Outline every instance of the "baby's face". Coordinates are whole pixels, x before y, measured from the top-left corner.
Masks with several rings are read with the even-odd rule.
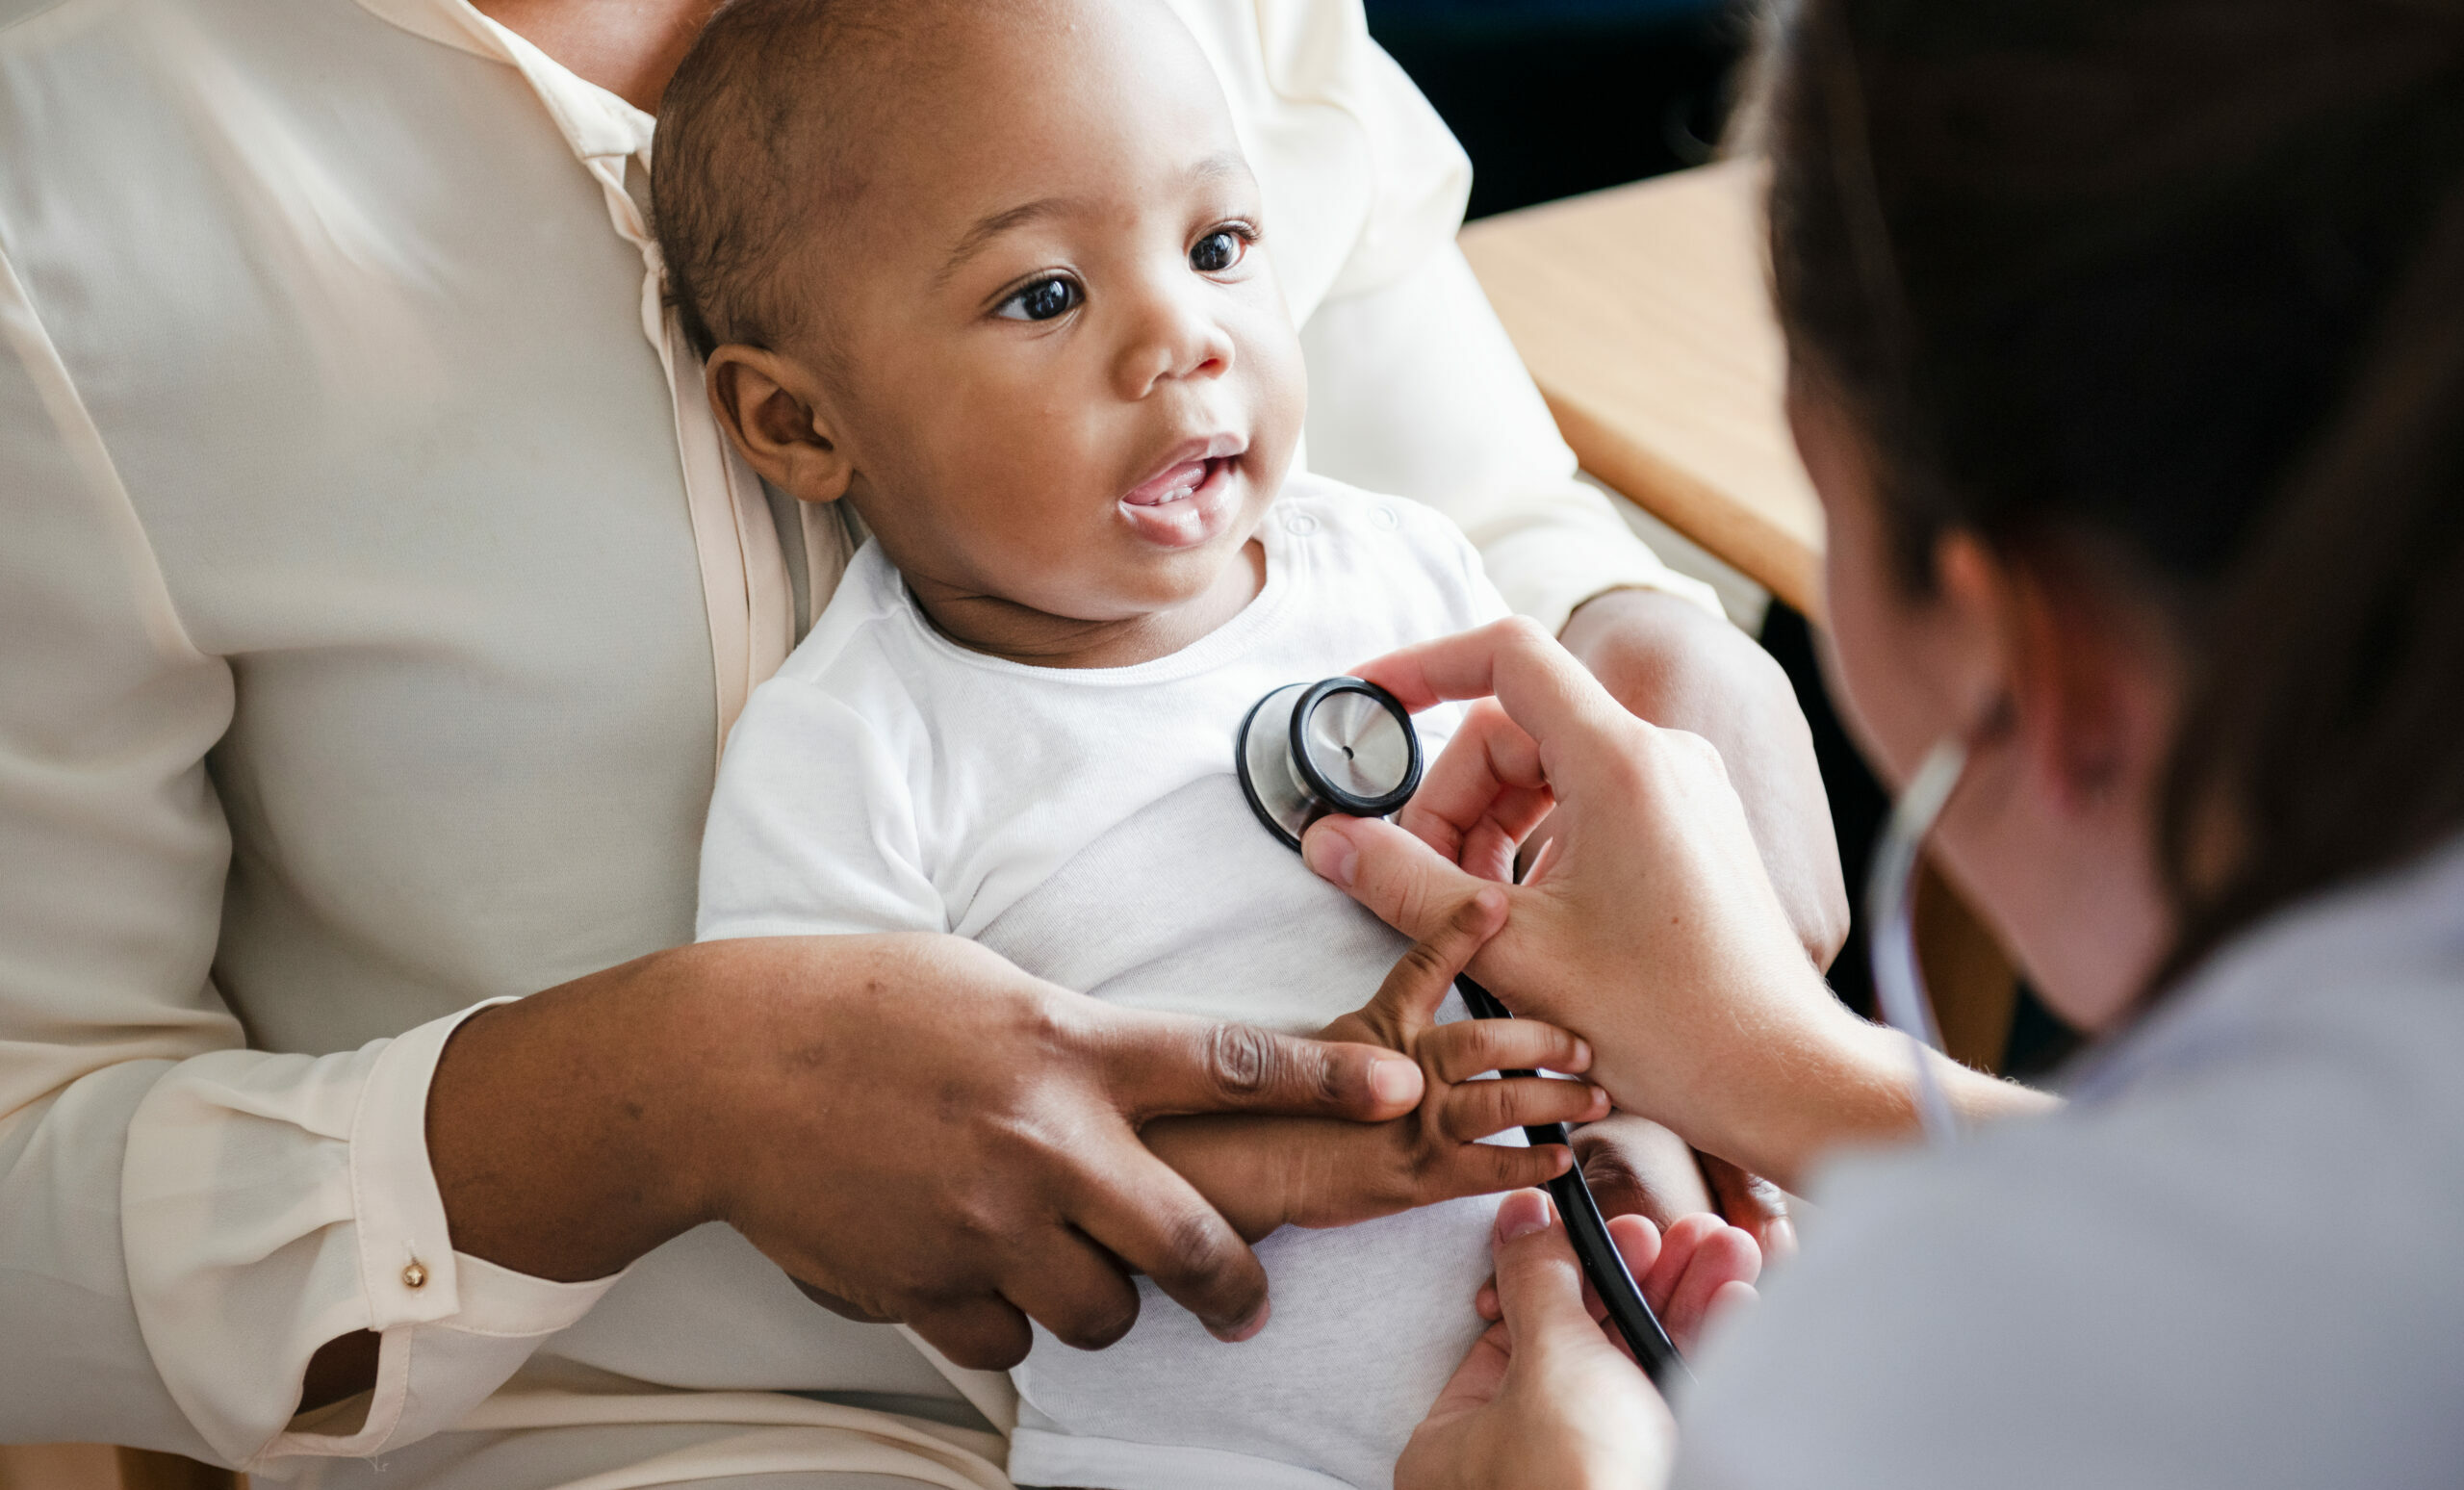
[[[937,620],[966,640],[971,627],[953,618],[1014,607],[1065,621],[1109,622],[1149,615],[1193,601],[1218,582],[1257,526],[1289,463],[1306,399],[1298,343],[1261,242],[1261,204],[1216,80],[1194,43],[1160,4],[1086,0],[1045,8],[1040,17],[961,20],[913,90],[884,111],[894,136],[871,145],[858,222],[793,260],[834,334],[837,367],[822,410],[850,472],[846,493]]]

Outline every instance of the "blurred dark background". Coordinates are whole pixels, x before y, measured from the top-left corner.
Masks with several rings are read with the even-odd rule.
[[[1372,33],[1433,101],[1476,164],[1470,216],[1479,217],[1701,163],[1707,159],[1728,109],[1727,82],[1750,36],[1741,9],[1723,0],[1366,0]]]
[[[1709,159],[1733,101],[1732,82],[1753,36],[1749,11],[1737,0],[1365,0],[1372,34],[1413,78],[1465,146],[1476,170],[1468,215],[1476,218],[1699,165]],[[1759,639],[1788,674],[1810,721],[1851,893],[1859,896],[1887,800],[1849,742],[1824,692],[1810,629],[1803,616],[1774,602]],[[2077,1040],[2022,987],[2005,1064],[2012,1075],[2042,1074],[2067,1055]],[[1831,983],[1843,1000],[1865,1015],[1873,1012],[1867,956],[1861,927],[1834,964]]]

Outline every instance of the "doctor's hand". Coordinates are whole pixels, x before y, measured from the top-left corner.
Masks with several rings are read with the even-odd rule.
[[[1424,1088],[1420,1065],[1392,1051],[1286,1038],[1241,1026],[1117,1009],[1033,979],[983,948],[954,938],[917,935],[723,940],[667,951],[480,1014],[462,1024],[441,1060],[429,1093],[428,1144],[456,1248],[540,1277],[601,1277],[706,1220],[729,1221],[802,1284],[864,1316],[903,1320],[961,1365],[1006,1368],[1027,1352],[1030,1316],[1074,1346],[1102,1347],[1131,1327],[1139,1299],[1127,1269],[1142,1271],[1222,1338],[1245,1338],[1265,1323],[1268,1280],[1233,1225],[1140,1141],[1140,1127],[1169,1113],[1283,1113],[1350,1127],[1416,1113]]]
[[[1304,843],[1309,863],[1402,932],[1419,935],[1493,883],[1510,880],[1518,848],[1553,810],[1553,840],[1522,885],[1508,885],[1509,923],[1475,957],[1473,972],[1514,1010],[1576,1031],[1595,1049],[1590,1075],[1623,1110],[1659,1120],[1699,1147],[1788,1186],[1838,1138],[1903,1133],[1912,1119],[1904,1048],[1844,1009],[1825,986],[1767,875],[1754,833],[1718,752],[1699,736],[1657,727],[1630,713],[1568,652],[1528,621],[1514,620],[1394,654],[1358,670],[1416,710],[1447,699],[1479,700],[1395,824],[1330,817],[1311,828]]]
[[[1146,1141],[1252,1242],[1282,1225],[1338,1227],[1440,1201],[1542,1184],[1568,1169],[1574,1158],[1562,1144],[1528,1147],[1485,1144],[1477,1140],[1526,1124],[1588,1121],[1606,1115],[1606,1094],[1584,1083],[1535,1077],[1475,1078],[1507,1067],[1579,1073],[1590,1053],[1574,1036],[1538,1020],[1435,1020],[1458,972],[1504,921],[1504,893],[1495,888],[1467,900],[1397,963],[1371,1003],[1320,1031],[1321,1040],[1373,1043],[1409,1055],[1424,1074],[1424,1093],[1416,1111],[1380,1124],[1286,1118],[1205,1117],[1170,1118],[1147,1125]]]
[[[1788,679],[1771,655],[1742,630],[1687,600],[1656,591],[1616,589],[1578,606],[1559,634],[1563,644],[1626,709],[1654,724],[1700,734],[1717,749],[1739,797],[1762,861],[1798,939],[1818,965],[1828,966],[1849,934],[1849,907],[1827,799],[1807,721]]]
[[[1545,1195],[1527,1191],[1505,1197],[1494,1230],[1496,1275],[1489,1312],[1500,1321],[1476,1342],[1409,1441],[1396,1468],[1395,1490],[1625,1490],[1665,1484],[1676,1443],[1675,1424],[1662,1399],[1627,1354],[1604,1331],[1587,1300],[1580,1269]],[[1630,1220],[1611,1229],[1649,1297],[1660,1249],[1647,1224]],[[1735,1283],[1723,1305],[1752,1292]]]

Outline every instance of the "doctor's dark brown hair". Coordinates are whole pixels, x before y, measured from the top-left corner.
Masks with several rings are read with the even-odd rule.
[[[2464,830],[2464,0],[1807,0],[1783,17],[1765,122],[1774,157],[1772,241],[1779,304],[1797,370],[1848,413],[1871,447],[1901,583],[1926,592],[1939,536],[1964,528],[2020,564],[2086,552],[2155,589],[2179,623],[2194,676],[2156,829],[2181,928],[2161,987],[2254,919],[2311,893],[2403,861]]]

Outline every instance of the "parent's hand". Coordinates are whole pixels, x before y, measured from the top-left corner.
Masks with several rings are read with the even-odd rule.
[[[1564,808],[1548,853],[1510,895],[1509,924],[1475,959],[1474,972],[1512,1007],[1586,1037],[1596,1051],[1590,1076],[1622,1109],[1659,1120],[1704,1149],[1794,1189],[1810,1161],[1840,1139],[1905,1134],[1912,1124],[1906,1048],[1832,998],[1779,901],[1719,753],[1699,736],[1656,726],[1630,713],[1564,649],[1532,624],[1517,619],[1391,655],[1359,670],[1417,710],[1448,698],[1480,700],[1396,824],[1336,818],[1315,825],[1305,839],[1309,863],[1406,934],[1420,936],[1489,882],[1509,880],[1517,847],[1553,809]]]
[[[1534,1191],[1507,1196],[1499,1209],[1495,1233],[1496,1300],[1502,1317],[1474,1347],[1411,1438],[1396,1468],[1395,1490],[1580,1490],[1612,1486],[1627,1490],[1664,1483],[1675,1446],[1675,1425],[1663,1400],[1628,1356],[1608,1339],[1587,1307],[1579,1267],[1561,1227],[1553,1223],[1546,1198]],[[1658,1259],[1656,1234],[1631,1221],[1613,1230],[1633,1272],[1646,1278]]]
[[[431,1088],[428,1143],[457,1248],[538,1276],[601,1277],[701,1220],[727,1220],[798,1280],[869,1315],[903,1320],[960,1364],[1004,1368],[1027,1353],[1030,1316],[1074,1346],[1102,1347],[1131,1327],[1138,1297],[1123,1265],[1142,1271],[1222,1338],[1242,1339],[1264,1323],[1268,1282],[1256,1259],[1221,1217],[1139,1140],[1139,1124],[1166,1113],[1262,1112],[1381,1120],[1412,1110],[1424,1090],[1418,1066],[1393,1051],[1284,1038],[1244,1026],[1119,1010],[1035,980],[977,945],[943,936],[886,936],[710,942],[659,954],[474,1016],[448,1046]]]

